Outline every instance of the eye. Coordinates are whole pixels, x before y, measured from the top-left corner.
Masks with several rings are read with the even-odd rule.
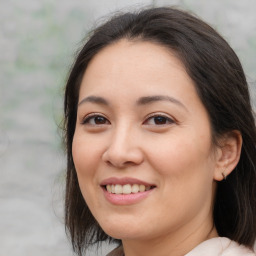
[[[175,121],[169,117],[162,115],[155,115],[148,117],[144,123],[142,124],[151,125],[156,125],[158,126],[171,124],[175,123]]]
[[[95,125],[93,126],[102,125],[110,124],[110,121],[109,123],[108,119],[101,115],[93,114],[89,114],[91,115],[86,116],[82,122],[82,124]]]

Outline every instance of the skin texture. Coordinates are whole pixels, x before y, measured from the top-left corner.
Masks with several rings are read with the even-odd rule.
[[[103,49],[93,58],[85,72],[80,89],[76,128],[74,136],[72,152],[80,187],[84,198],[92,213],[105,232],[111,236],[122,240],[126,256],[138,255],[184,255],[201,242],[209,238],[218,236],[213,224],[212,216],[214,192],[216,188],[216,180],[223,179],[222,173],[225,166],[226,176],[232,170],[239,158],[239,134],[228,139],[225,147],[217,148],[212,145],[210,124],[207,112],[196,92],[193,82],[187,74],[181,62],[170,51],[159,45],[148,42],[122,40]],[[135,178],[150,184],[154,184],[155,188],[144,198],[136,203],[117,205],[110,202],[105,198],[101,184],[104,180],[112,177],[119,178]],[[146,99],[141,97],[158,96],[161,95],[172,99]],[[228,167],[227,162],[232,162]]]

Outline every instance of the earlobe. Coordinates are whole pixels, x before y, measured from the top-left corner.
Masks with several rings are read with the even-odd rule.
[[[240,132],[236,130],[232,131],[225,134],[219,140],[219,145],[217,151],[216,167],[214,173],[214,180],[219,181],[221,181],[227,179],[229,174],[234,170],[239,161],[241,153],[242,143],[242,137]]]

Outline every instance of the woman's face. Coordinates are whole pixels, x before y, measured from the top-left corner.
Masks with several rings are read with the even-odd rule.
[[[177,234],[187,236],[191,233],[208,229],[212,223],[212,205],[214,189],[213,177],[216,166],[216,160],[211,140],[211,131],[208,115],[197,94],[192,81],[185,71],[181,62],[169,51],[163,47],[149,42],[130,42],[126,40],[122,40],[103,49],[93,58],[85,72],[80,88],[77,120],[72,149],[74,162],[82,194],[93,215],[106,233],[115,238],[122,239],[148,239]]]

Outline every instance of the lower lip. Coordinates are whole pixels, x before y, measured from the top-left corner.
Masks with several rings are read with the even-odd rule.
[[[151,189],[147,191],[143,192],[127,194],[118,194],[110,193],[104,188],[102,188],[104,193],[105,198],[112,204],[117,205],[128,205],[135,204],[141,201],[149,196],[154,190],[155,189]]]

